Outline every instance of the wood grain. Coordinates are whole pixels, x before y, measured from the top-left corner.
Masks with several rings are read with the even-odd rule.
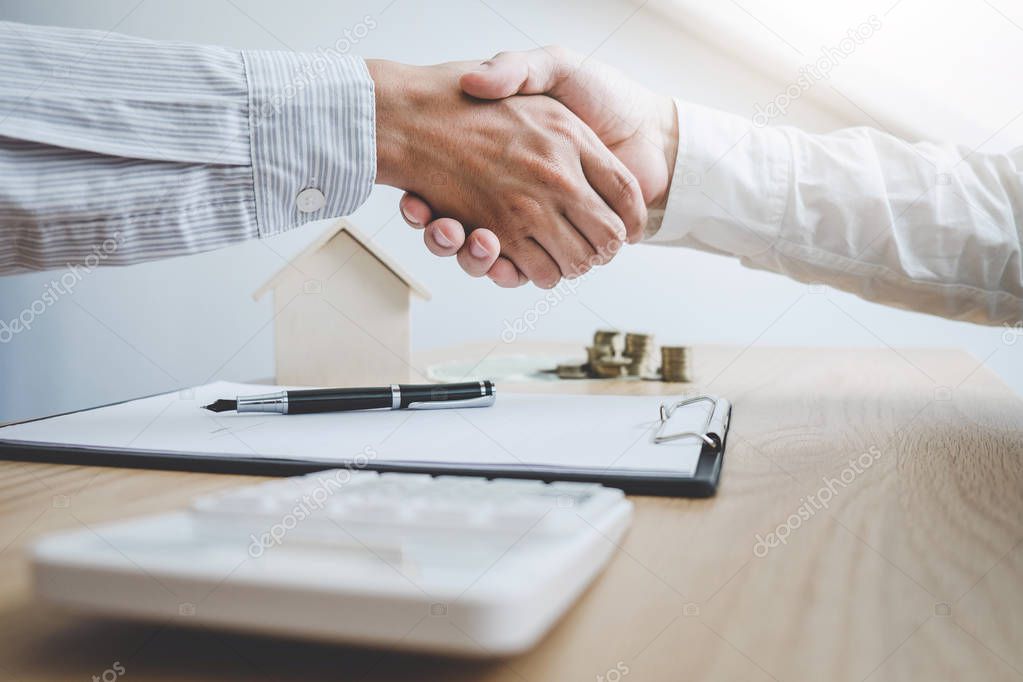
[[[90,679],[120,661],[130,679],[274,679],[587,681],[622,680],[1023,680],[1023,403],[965,352],[937,350],[870,350],[700,347],[695,350],[695,385],[671,385],[648,382],[567,382],[502,386],[502,390],[656,394],[698,389],[728,396],[735,410],[720,492],[709,501],[636,497],[636,521],[609,568],[534,652],[505,661],[460,661],[232,634],[187,627],[187,617],[163,624],[137,624],[62,614],[31,602],[24,552],[27,544],[45,532],[184,506],[197,493],[255,481],[242,477],[0,462],[0,676],[18,680]],[[578,353],[574,347],[490,344],[419,355],[414,376],[435,359],[476,359],[510,351]],[[757,556],[756,540],[789,525],[786,541]],[[871,464],[851,465],[866,452]],[[831,479],[834,494],[821,493]]]

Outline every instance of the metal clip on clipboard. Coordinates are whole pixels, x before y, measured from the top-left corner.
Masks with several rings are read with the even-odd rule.
[[[721,448],[723,432],[727,431],[728,411],[726,401],[707,395],[700,395],[683,399],[669,405],[662,403],[660,407],[660,423],[653,437],[653,443],[660,444],[687,438],[698,438],[717,452]],[[665,433],[666,428],[673,414],[679,409],[698,403],[709,403],[711,408],[707,413],[705,422],[699,431],[683,431],[672,433]]]

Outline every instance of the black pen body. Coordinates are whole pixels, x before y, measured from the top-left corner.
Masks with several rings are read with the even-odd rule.
[[[381,409],[431,409],[491,405],[496,394],[493,382],[487,380],[451,384],[395,385],[384,387],[316,389],[290,390],[286,392],[286,414],[294,414]]]
[[[348,388],[287,390],[287,414],[304,414],[324,412],[347,411],[378,409],[390,409],[392,405],[392,391],[390,387],[368,387],[364,388]]]

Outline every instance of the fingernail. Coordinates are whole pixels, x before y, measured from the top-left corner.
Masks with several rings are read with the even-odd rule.
[[[418,226],[422,226],[418,221],[411,217],[404,207],[401,207],[402,214],[407,222],[413,225]]]
[[[442,247],[447,248],[454,246],[454,243],[444,234],[442,230],[436,230],[434,234],[434,241]]]
[[[489,257],[489,253],[485,247],[477,241],[473,241],[470,245],[470,253],[475,257],[480,259],[484,259]]]

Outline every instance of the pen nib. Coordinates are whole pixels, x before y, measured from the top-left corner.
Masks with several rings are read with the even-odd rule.
[[[237,409],[237,400],[218,399],[214,403],[204,406],[204,409],[217,413]]]

